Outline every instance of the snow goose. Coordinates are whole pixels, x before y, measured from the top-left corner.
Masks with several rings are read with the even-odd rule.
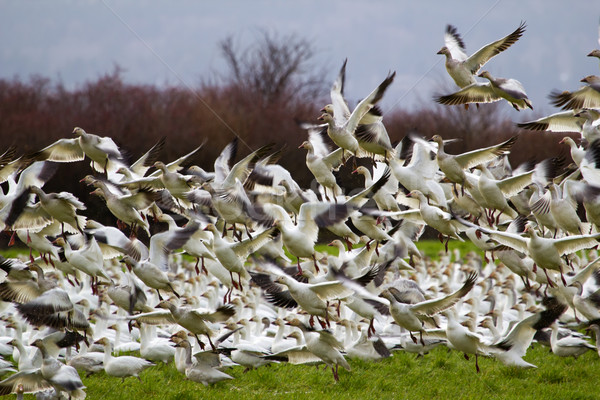
[[[465,45],[456,28],[451,25],[446,25],[446,31],[444,36],[445,46],[440,49],[437,54],[442,54],[446,56],[445,66],[448,73],[459,87],[463,88],[476,82],[475,75],[483,65],[487,63],[491,58],[507,49],[517,41],[523,34],[525,30],[525,23],[521,22],[520,26],[514,31],[508,35],[498,40],[484,46],[472,55],[468,57],[465,53]]]
[[[545,309],[523,319],[516,324],[512,328],[505,337],[497,341],[490,347],[490,351],[493,356],[501,361],[504,365],[521,367],[522,368],[536,368],[536,366],[527,362],[522,359],[534,338],[536,331],[543,329],[553,324],[560,315],[567,309],[566,305],[562,304],[553,298],[544,298],[542,302],[545,306]]]
[[[73,131],[74,139],[60,139],[54,143],[35,153],[31,157],[37,161],[45,160],[59,162],[71,162],[83,160],[87,156],[91,161],[91,165],[93,169],[99,172],[110,173],[114,173],[119,167],[124,166],[123,155],[118,147],[112,139],[108,137],[103,137],[88,133],[80,127],[75,127]]]
[[[82,382],[76,370],[72,367],[63,364],[54,358],[49,356],[42,342],[39,338],[32,344],[41,349],[43,356],[43,362],[40,368],[22,370],[0,382],[0,395],[5,395],[11,393],[34,393],[53,388],[57,396],[61,392],[67,392],[70,398],[83,399],[86,395],[84,391],[85,387]]]
[[[168,256],[173,250],[182,247],[198,229],[200,224],[192,220],[186,227],[153,235],[150,241],[150,250],[143,252],[148,255],[145,259],[137,260],[134,258],[135,254],[125,256],[121,261],[125,263],[143,283],[149,287],[157,290],[158,297],[162,300],[159,290],[167,290],[172,292],[178,297],[180,296],[175,290],[171,281],[166,272],[168,269]]]
[[[305,341],[307,349],[322,360],[327,366],[331,367],[335,382],[339,381],[338,366],[340,365],[348,371],[352,369],[340,351],[343,347],[341,343],[327,330],[316,331],[308,327],[297,319],[293,319],[288,323],[292,326],[296,326],[302,331]]]
[[[488,79],[495,94],[506,100],[518,111],[527,108],[534,109],[526,94],[524,88],[520,82],[514,79],[500,78],[495,78],[487,71],[483,71],[478,76]]]
[[[490,225],[494,223],[499,224],[499,219],[501,214],[506,214],[513,220],[517,217],[518,213],[515,209],[509,206],[508,200],[517,194],[534,180],[541,182],[547,181],[553,167],[551,158],[538,163],[532,170],[519,173],[515,170],[512,175],[501,179],[496,179],[489,170],[488,168],[481,164],[476,167],[481,171],[477,184],[479,193],[486,204],[480,204],[493,211],[488,215],[488,221]],[[498,210],[499,212],[494,221],[494,210]]]
[[[385,185],[382,186],[372,197],[381,211],[401,211],[395,197],[398,190],[398,180],[390,175],[390,177]],[[365,180],[364,184],[365,188],[372,187],[376,180],[384,174],[387,167],[382,163],[377,163],[373,176],[367,168],[361,165],[352,172],[364,176]]]
[[[388,162],[393,174],[397,181],[409,191],[418,190],[430,198],[438,206],[446,208],[446,196],[442,187],[437,180],[436,173],[440,170],[435,157],[432,156],[434,149],[430,143],[410,135],[406,137],[411,139],[414,143],[408,165],[404,165],[403,161],[397,157],[390,158]],[[400,153],[398,145],[396,149],[396,153]]]
[[[414,343],[418,340],[412,335],[412,331],[419,332],[420,336],[421,344],[424,344],[423,339],[423,335],[424,325],[426,321],[430,322],[433,316],[451,307],[455,304],[463,297],[468,294],[475,284],[477,277],[477,273],[472,273],[467,278],[462,287],[449,295],[439,298],[421,301],[413,304],[408,304],[400,302],[396,299],[395,294],[399,291],[392,287],[381,292],[380,296],[388,300],[390,313],[398,325],[408,330]]]
[[[98,279],[101,277],[108,281],[112,281],[104,269],[104,261],[102,252],[95,238],[91,236],[80,249],[72,249],[70,242],[62,237],[56,238],[55,243],[63,248],[66,259],[74,268],[83,272],[89,276],[92,283],[92,288],[94,293],[96,292]]]
[[[436,159],[440,170],[444,173],[446,178],[455,184],[457,183],[461,184],[461,191],[464,195],[464,189],[465,185],[469,185],[465,175],[465,170],[486,162],[494,160],[498,156],[508,154],[517,137],[513,137],[499,144],[480,149],[473,150],[459,155],[451,155],[445,152],[443,138],[438,135],[433,135],[432,140],[438,144],[438,147]]]
[[[120,181],[135,180],[144,177],[146,173],[153,165],[157,161],[158,157],[164,146],[166,141],[166,137],[163,137],[137,160],[128,167],[124,166],[120,167],[116,172],[124,175]]]
[[[458,351],[463,352],[465,359],[469,360],[468,354],[475,354],[475,359],[476,371],[481,372],[478,363],[478,355],[488,355],[487,345],[486,347],[482,336],[472,332],[457,321],[455,314],[453,310],[448,310],[443,313],[447,319],[447,325],[445,330],[446,338],[453,348]]]
[[[211,250],[206,247],[205,243],[211,239],[210,234],[206,231],[198,229],[181,247],[184,252],[197,259],[195,266],[196,273],[199,274],[201,270],[197,267],[201,259],[202,261],[202,271],[207,272],[204,261],[204,257],[215,259],[215,257]],[[163,213],[157,217],[157,221],[169,223],[169,231],[175,231],[179,229],[175,221],[171,215]]]
[[[595,350],[596,347],[580,337],[572,336],[573,335],[566,336],[560,339],[558,337],[558,325],[555,321],[551,326],[552,330],[551,339],[551,348],[553,353],[561,357],[572,357],[576,358],[583,354],[589,350]]]
[[[592,75],[582,78],[581,82],[588,84],[573,92],[566,91],[560,92],[553,90],[549,96],[554,106],[560,107],[564,110],[574,110],[588,108],[600,108],[600,77]]]
[[[106,337],[102,337],[94,343],[104,346],[104,369],[107,374],[108,375],[122,378],[122,382],[124,382],[125,378],[131,376],[136,376],[141,383],[139,375],[142,371],[154,365],[154,364],[149,361],[133,356],[122,356],[114,357],[112,354],[112,344]]]
[[[306,165],[315,178],[318,183],[323,187],[325,196],[328,200],[327,190],[328,188],[331,193],[332,198],[336,201],[337,197],[342,194],[342,190],[338,185],[332,170],[336,170],[342,162],[342,150],[338,149],[324,155],[316,153],[314,144],[309,140],[302,142],[299,148],[307,149],[306,158]]]
[[[57,393],[62,392],[68,392],[70,397],[78,399],[82,399],[86,397],[84,390],[85,388],[75,368],[64,364],[60,362],[55,358],[49,355],[41,339],[37,339],[32,344],[40,349],[43,358],[43,362],[40,370],[42,377],[50,383]]]
[[[559,228],[566,234],[582,234],[584,230],[588,231],[584,226],[577,213],[577,204],[569,194],[569,191],[566,185],[569,182],[565,182],[565,185],[562,191],[557,185],[553,183],[548,187],[551,194],[550,206],[550,211]]]
[[[148,208],[157,198],[156,193],[143,188],[139,189],[135,193],[123,195],[117,195],[110,190],[105,183],[99,180],[94,180],[93,185],[97,187],[91,194],[100,196],[106,203],[108,209],[118,220],[130,226],[132,232],[135,232],[137,227],[142,227],[150,237],[149,226],[147,221],[142,215],[141,210]]]
[[[368,153],[380,155],[387,159],[389,155],[393,155],[394,151],[392,146],[386,129],[382,122],[382,113],[378,106],[375,105],[361,118],[355,131],[355,134],[360,147]],[[330,91],[330,95],[332,103],[325,106],[321,111],[333,116],[337,125],[340,125],[351,117],[351,113],[343,93],[344,89],[345,77],[347,60],[345,60],[335,81]]]
[[[569,285],[577,288],[578,292],[574,294],[572,301],[574,309],[574,311],[579,313],[588,320],[592,321],[600,319],[600,297],[597,291],[593,293],[588,296],[583,296],[583,285],[580,281],[576,281]]]
[[[219,382],[223,380],[233,379],[233,377],[219,370],[204,362],[200,362],[192,363],[192,347],[188,340],[182,340],[177,343],[176,347],[183,348],[185,352],[184,367],[184,371],[186,378],[195,382],[202,383],[205,387]]]
[[[487,71],[483,71],[478,76],[486,78],[490,82],[482,83],[477,82],[465,87],[454,93],[447,95],[436,97],[435,101],[441,104],[448,105],[454,105],[474,103],[489,103],[499,101],[503,99],[507,100],[517,111],[528,108],[533,109],[532,105],[528,98],[523,86],[520,82],[514,79],[500,78],[495,78]]]
[[[249,255],[261,247],[276,234],[274,227],[267,229],[252,238],[248,238],[240,242],[233,243],[221,237],[217,228],[212,224],[208,224],[204,229],[213,232],[212,243],[212,249],[217,259],[229,272],[233,286],[241,290],[243,289],[241,279],[243,275],[247,276],[247,272],[244,263]],[[234,272],[238,274],[237,284],[234,280],[233,275]]]
[[[175,352],[175,348],[167,342],[169,340],[158,338],[157,336],[156,327],[148,324],[141,324],[140,329],[140,356],[147,360],[156,362],[161,361],[166,364],[173,359]]]
[[[516,124],[520,128],[535,131],[545,131],[565,133],[568,132],[577,132],[590,143],[600,137],[600,116],[597,111],[584,109],[584,110],[575,109],[556,113],[538,119]]]
[[[318,271],[314,247],[318,238],[319,229],[319,225],[330,225],[332,224],[318,221],[325,221],[331,210],[336,211],[343,208],[345,209],[342,205],[338,206],[332,206],[329,204],[318,202],[309,202],[301,205],[297,219],[298,223],[295,225],[290,216],[281,206],[274,204],[265,204],[264,208],[267,213],[273,216],[274,220],[274,225],[281,231],[283,244],[290,253],[297,258],[298,273],[301,273],[300,258],[312,258],[316,269]]]
[[[540,236],[532,222],[528,222],[525,227],[525,237],[515,233],[490,230],[471,223],[461,218],[457,217],[462,223],[470,226],[477,227],[487,234],[493,239],[504,245],[512,248],[528,255],[532,258],[535,264],[534,271],[536,266],[541,268],[545,271],[549,269],[561,272],[561,278],[566,287],[566,281],[562,274],[563,268],[566,264],[562,257],[564,255],[573,253],[580,250],[593,247],[597,245],[600,234],[586,235],[576,235],[568,236],[557,239]],[[554,285],[548,277],[550,286]]]
[[[383,96],[388,86],[392,83],[395,76],[395,71],[387,76],[385,80],[354,108],[349,117],[345,116],[343,112],[339,113],[335,112],[333,116],[327,113],[323,113],[318,119],[327,124],[327,133],[334,143],[345,151],[349,151],[352,155],[358,155],[359,145],[355,135],[356,129],[360,121],[370,109],[378,103]],[[341,157],[344,158],[344,153]]]
[[[352,344],[346,348],[348,358],[356,358],[369,361],[375,361],[384,358],[390,357],[391,353],[381,338],[377,337],[369,338],[367,333],[368,329],[366,330],[363,329],[358,340],[352,343]]]
[[[61,223],[63,235],[64,233],[64,224],[67,224],[77,231],[82,232],[83,227],[85,227],[86,217],[77,214],[77,210],[85,210],[87,207],[72,194],[67,192],[53,193],[46,193],[40,188],[33,185],[30,189],[32,193],[36,194],[39,200],[40,205],[45,212],[53,218]]]
[[[79,352],[66,363],[70,366],[78,370],[85,372],[85,376],[86,378],[97,372],[103,371],[104,354],[102,352],[90,351],[88,353],[88,346],[85,342],[80,345]]]
[[[67,292],[59,288],[54,288],[45,292],[31,301],[16,305],[17,311],[31,324],[37,326],[48,326],[57,329],[64,329],[88,330],[90,326],[86,316],[76,308]]]
[[[439,232],[439,238],[443,243],[443,236],[446,236],[445,247],[446,253],[448,250],[448,244],[450,237],[461,241],[465,241],[460,237],[460,233],[466,229],[464,225],[452,217],[452,215],[435,206],[429,205],[427,198],[418,190],[414,190],[409,193],[409,197],[415,197],[419,200],[418,210],[417,210],[425,224],[426,224]],[[401,212],[401,215],[412,213],[414,213],[414,209],[409,211]]]
[[[203,312],[200,310],[179,306],[170,300],[165,301],[163,300],[155,307],[164,309],[128,317],[129,319],[133,319],[145,323],[151,323],[155,324],[162,323],[176,323],[194,334],[201,347],[204,348],[204,344],[197,336],[201,334],[207,336],[212,348],[216,349],[211,339],[213,332],[206,322],[220,322],[225,321],[235,314],[235,309],[230,305],[219,306],[214,312]]]
[[[139,262],[129,256],[125,256],[121,261],[127,265],[128,269],[134,273],[145,285],[156,290],[160,300],[163,300],[159,290],[170,291],[178,297],[181,297],[175,289],[167,273],[156,265],[146,260]]]
[[[271,275],[263,273],[252,273],[252,280],[266,292],[265,296],[268,301],[280,307],[291,308],[300,307],[310,315],[310,325],[313,326],[313,318],[316,316],[322,327],[329,326],[330,315],[328,311],[328,304],[329,300],[340,299],[350,296],[353,292],[338,281],[327,281],[313,284],[300,282],[289,276],[277,271],[276,267],[270,267],[266,264],[262,265],[278,275],[273,281]],[[324,323],[317,317],[323,317],[325,321]],[[283,289],[287,286],[287,290]]]

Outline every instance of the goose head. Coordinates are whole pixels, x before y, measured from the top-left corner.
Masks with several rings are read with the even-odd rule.
[[[600,50],[598,49],[594,49],[586,56],[591,57],[595,57],[600,58]]]
[[[491,74],[486,70],[485,70],[478,74],[479,77],[485,78],[489,80],[493,79],[492,78]]]
[[[442,55],[451,55],[450,50],[445,46],[444,46],[435,54]]]
[[[72,133],[75,136],[80,137],[85,135],[86,133],[83,129],[79,127],[75,127]]]
[[[327,113],[323,113],[322,115],[317,118],[317,120],[322,121],[328,123],[332,123],[333,121],[333,116]]]

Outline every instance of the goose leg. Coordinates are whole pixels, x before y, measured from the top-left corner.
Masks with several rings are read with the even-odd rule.
[[[238,287],[236,281],[234,279],[232,271],[230,271],[230,276],[233,287],[233,288],[238,289]]]
[[[216,349],[216,348],[211,339],[209,335],[205,335],[208,337],[209,343],[211,346],[214,352]]]
[[[375,335],[374,320],[374,319],[371,319],[369,324],[368,331],[368,337],[371,337],[374,333]]]
[[[412,333],[412,332],[409,331],[409,334],[412,340],[415,344],[417,344],[417,340]]]

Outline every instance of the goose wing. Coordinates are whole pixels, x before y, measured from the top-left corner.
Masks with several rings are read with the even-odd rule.
[[[484,46],[468,58],[465,62],[466,66],[468,67],[472,74],[476,74],[483,65],[496,55],[507,49],[517,41],[524,34],[526,25],[525,22],[521,22],[520,26],[514,31],[508,35],[498,40]]]
[[[416,313],[428,316],[432,316],[453,306],[473,288],[478,276],[476,273],[470,273],[462,287],[449,295],[436,299],[429,300],[418,303],[411,306],[412,311]]]

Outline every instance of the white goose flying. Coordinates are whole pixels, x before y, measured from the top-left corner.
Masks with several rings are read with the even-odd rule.
[[[440,49],[437,54],[442,54],[446,56],[445,64],[448,73],[459,87],[463,88],[472,84],[476,83],[475,75],[483,65],[489,61],[494,56],[507,49],[518,40],[523,35],[526,26],[523,21],[518,28],[510,34],[496,41],[484,46],[472,55],[468,57],[465,53],[465,45],[456,28],[451,25],[447,25],[444,37],[445,46]]]

